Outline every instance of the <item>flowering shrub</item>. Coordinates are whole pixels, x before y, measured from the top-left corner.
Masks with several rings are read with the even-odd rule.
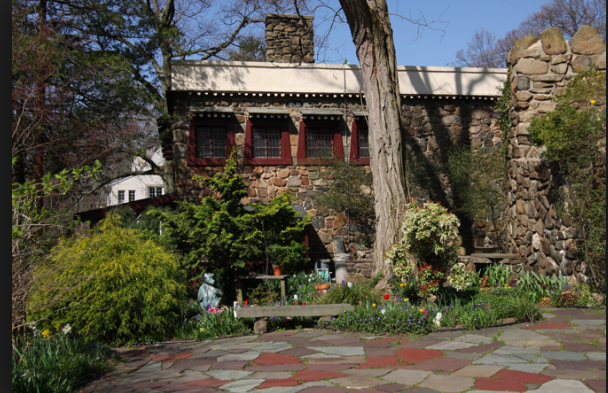
[[[326,325],[339,330],[375,334],[385,334],[383,333],[396,334],[410,333],[417,334],[426,334],[430,332],[432,328],[435,315],[424,308],[416,308],[407,303],[387,303],[378,307],[359,307],[353,312],[346,312],[341,314],[332,321],[325,321]]]
[[[477,283],[478,277],[476,273],[471,271],[467,271],[463,263],[459,263],[453,266],[448,277],[448,280],[452,287],[458,291],[463,291],[471,288]]]
[[[392,265],[394,274],[404,282],[416,279],[419,285],[418,296],[434,299],[435,293],[439,290],[441,280],[444,276],[443,269],[449,268],[457,258],[457,247],[456,238],[458,234],[459,220],[454,214],[450,212],[439,203],[435,203],[429,200],[422,206],[420,206],[412,199],[405,210],[401,228],[402,236],[402,242],[394,245],[386,252],[386,261]]]

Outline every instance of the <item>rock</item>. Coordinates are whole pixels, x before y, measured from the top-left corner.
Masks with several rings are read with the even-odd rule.
[[[590,70],[592,61],[590,57],[584,56],[576,56],[572,63],[572,66],[575,71],[580,72]]]
[[[537,104],[535,108],[539,113],[545,113],[550,112],[555,110],[557,106],[557,103],[552,101],[543,101],[541,102],[537,102],[533,103],[533,107],[535,106],[534,104]]]
[[[509,52],[507,60],[509,64],[514,64],[521,58],[521,54],[541,39],[531,35],[529,35],[522,38],[515,43],[513,47]]]
[[[550,276],[551,275],[556,274],[559,272],[560,266],[551,258],[547,258],[546,262],[546,266],[545,270],[546,274]]]
[[[536,75],[532,79],[536,82],[551,83],[559,82],[563,80],[564,79],[564,75],[563,74],[559,74],[549,73],[550,74]]]
[[[532,238],[532,245],[534,249],[534,250],[539,251],[541,248],[541,236],[537,233],[535,233]]]
[[[582,25],[574,36],[571,41],[572,49],[573,53],[585,55],[590,55],[599,54],[606,51],[606,45],[597,30],[592,27],[587,25]]]
[[[294,187],[298,187],[302,184],[300,184],[300,180],[298,176],[290,176],[287,181],[287,187],[290,188]]]
[[[533,97],[533,95],[527,91],[518,91],[515,95],[518,101],[522,102],[526,102],[530,101]]]
[[[568,46],[558,26],[544,30],[541,34],[541,37],[543,48],[546,54],[551,55],[557,55],[566,53],[568,49]]]
[[[265,334],[267,331],[267,318],[263,318],[256,321],[254,325],[254,333],[259,335],[260,334]]]
[[[516,72],[528,75],[543,75],[547,73],[549,69],[549,64],[545,62],[539,60],[533,59],[521,59],[514,68],[515,72]]]
[[[290,170],[288,169],[284,169],[280,171],[279,170],[278,177],[281,179],[287,179],[290,175]]]
[[[522,76],[518,76],[517,79],[517,83],[516,85],[518,90],[525,90],[523,91],[530,89],[530,80],[528,77]]]
[[[543,238],[541,240],[541,248],[544,254],[545,253],[547,255],[551,255],[551,244],[549,239]],[[540,220],[539,222],[541,222]]]
[[[562,55],[554,56],[551,61],[550,64],[553,65],[559,64],[566,63],[571,60],[572,56],[571,54],[566,54],[568,55]]]
[[[562,74],[562,75],[566,73],[568,69],[568,64],[566,63],[561,63],[563,64],[554,65],[550,67],[551,71],[557,74]]]
[[[287,180],[279,178],[272,178],[271,181],[272,184],[277,187],[285,187],[287,184]]]
[[[600,70],[606,70],[606,52],[603,53],[598,55],[593,56],[592,59],[592,63],[597,65]]]
[[[535,110],[532,109],[527,111],[518,113],[519,121],[522,123],[531,123],[533,119],[539,116],[539,113]],[[530,96],[532,96],[531,93]]]
[[[563,275],[567,276],[571,276],[573,273],[573,266],[571,261],[565,260],[560,264],[560,270],[562,274]]]

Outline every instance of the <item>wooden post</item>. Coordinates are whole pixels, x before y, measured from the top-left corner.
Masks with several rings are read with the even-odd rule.
[[[238,279],[236,280],[237,294],[237,300],[239,304],[243,304],[244,300],[243,297],[242,280]]]
[[[286,277],[288,276],[284,276],[281,280],[280,282],[281,284],[281,300],[286,300]]]

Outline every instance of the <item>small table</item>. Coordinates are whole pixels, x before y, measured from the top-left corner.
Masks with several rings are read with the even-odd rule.
[[[237,276],[237,301],[242,304],[244,300],[243,294],[242,283],[243,280],[281,280],[281,299],[286,299],[286,280],[289,276],[287,275],[273,276],[267,275],[249,275],[247,276]]]

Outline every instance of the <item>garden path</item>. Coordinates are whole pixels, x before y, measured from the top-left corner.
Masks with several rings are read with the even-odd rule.
[[[223,339],[205,342],[143,347],[122,352],[128,361],[103,378],[87,386],[82,392],[209,393],[215,392],[244,393],[337,393],[355,390],[363,393],[384,392],[473,392],[477,393],[516,392],[561,393],[606,392],[606,311],[571,309],[543,309],[546,319],[533,325],[524,324],[465,332],[440,332],[417,338],[408,336],[390,336],[374,337],[364,334],[337,333],[323,330],[310,330],[278,332],[257,336]]]

